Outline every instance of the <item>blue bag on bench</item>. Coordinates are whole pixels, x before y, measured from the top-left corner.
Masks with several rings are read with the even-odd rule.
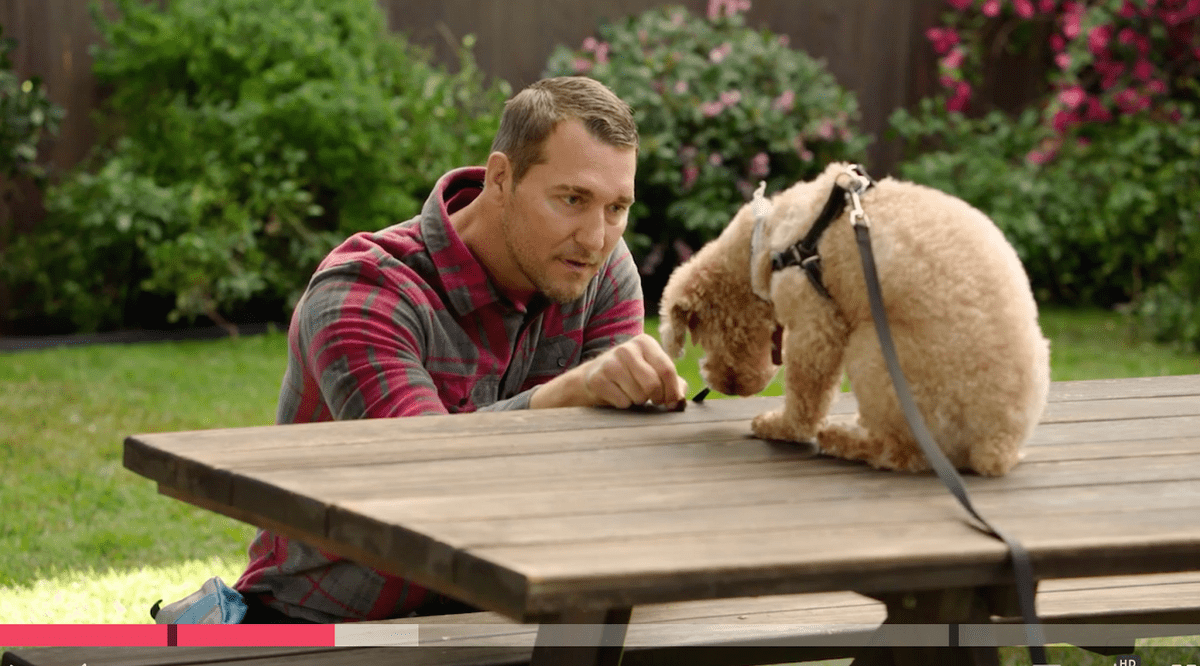
[[[247,607],[240,593],[226,585],[220,577],[213,577],[206,581],[199,590],[177,601],[160,608],[158,601],[151,610],[151,615],[157,624],[240,624],[247,611]]]

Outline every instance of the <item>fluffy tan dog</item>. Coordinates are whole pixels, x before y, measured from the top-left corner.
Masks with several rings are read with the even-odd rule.
[[[700,371],[709,386],[722,393],[747,396],[763,390],[778,369],[772,358],[773,333],[782,325],[786,391],[784,409],[757,415],[751,424],[754,435],[767,439],[817,442],[824,453],[894,470],[919,471],[930,469],[902,413],[883,358],[871,316],[859,252],[847,207],[818,240],[826,298],[797,265],[773,271],[771,257],[806,235],[837,182],[847,186],[846,164],[834,164],[813,181],[799,183],[768,200],[760,198],[742,208],[723,232],[672,273],[661,302],[661,334],[668,353],[681,355],[686,333],[707,352]],[[1014,250],[988,217],[963,201],[931,188],[888,178],[862,194],[888,319],[901,365],[930,431],[953,465],[987,475],[1005,475],[1018,461],[1021,447],[1043,413],[1049,384],[1049,346],[1040,329],[1028,279]],[[845,370],[860,407],[856,425],[831,424],[825,419]],[[751,257],[756,217],[762,218],[761,248]]]

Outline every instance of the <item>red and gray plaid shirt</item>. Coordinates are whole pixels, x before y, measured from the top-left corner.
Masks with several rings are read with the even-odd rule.
[[[561,305],[534,294],[508,294],[498,289],[449,223],[449,215],[474,199],[482,189],[485,169],[471,166],[442,176],[418,217],[375,233],[357,233],[334,250],[320,265],[295,310],[289,330],[289,356],[278,407],[277,424],[527,408],[533,388],[643,331],[644,308],[638,272],[622,240],[579,300]],[[294,616],[320,622],[387,619],[406,615],[426,601],[427,590],[401,578],[327,554],[310,546],[261,529],[249,548],[250,564],[234,587],[244,593],[260,593],[267,604]]]

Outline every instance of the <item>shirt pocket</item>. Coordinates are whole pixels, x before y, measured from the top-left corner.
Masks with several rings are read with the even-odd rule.
[[[580,359],[581,347],[580,342],[567,336],[557,336],[552,338],[542,340],[535,349],[524,385],[525,389],[543,383],[577,365]]]

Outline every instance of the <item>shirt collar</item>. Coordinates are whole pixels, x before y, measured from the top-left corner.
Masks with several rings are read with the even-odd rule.
[[[529,303],[518,295],[506,296],[497,289],[486,270],[462,240],[451,224],[449,216],[475,199],[482,192],[486,170],[482,167],[465,167],[450,171],[441,177],[423,206],[420,225],[424,242],[442,283],[443,291],[448,302],[458,316],[463,316],[498,301],[524,314]]]

